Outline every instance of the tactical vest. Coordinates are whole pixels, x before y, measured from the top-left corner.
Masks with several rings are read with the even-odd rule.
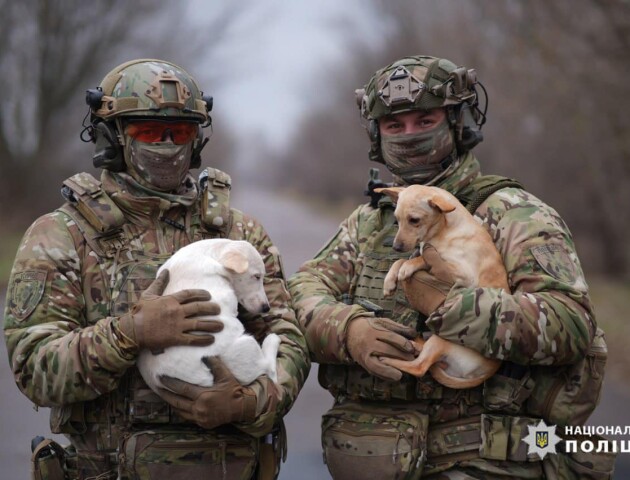
[[[54,407],[51,412],[51,431],[68,434],[79,451],[80,478],[115,470],[117,464],[132,461],[131,471],[137,467],[137,455],[157,441],[152,435],[159,434],[159,448],[169,442],[169,455],[175,454],[170,446],[180,443],[183,455],[198,450],[218,465],[219,470],[226,465],[226,455],[236,460],[244,465],[245,473],[255,468],[259,440],[234,431],[230,425],[212,432],[204,431],[178,418],[166,403],[146,385],[136,367],[132,367],[123,376],[117,389],[94,400],[61,407]],[[74,221],[89,247],[98,260],[104,284],[108,286],[108,316],[119,316],[126,313],[155,278],[157,270],[172,254],[148,255],[134,238],[122,212],[103,189],[101,183],[89,174],[80,173],[64,181],[62,192],[68,202],[58,209]],[[201,201],[199,211],[191,220],[192,240],[229,236],[232,225],[232,212],[229,205],[230,177],[222,171],[208,168],[200,176]]]
[[[484,460],[508,462],[510,474],[516,467],[527,478],[544,475],[548,478],[611,478],[615,454],[599,453],[580,453],[581,459],[567,454],[548,455],[539,465],[539,457],[526,451],[523,439],[543,419],[550,425],[582,425],[597,405],[601,390],[607,351],[602,331],[598,328],[593,342],[585,357],[573,365],[525,367],[511,364],[511,369],[501,369],[481,386],[465,390],[449,389],[434,382],[428,374],[419,380],[404,373],[401,381],[389,383],[372,376],[358,365],[319,365],[319,382],[335,396],[335,406],[324,415],[322,425],[322,442],[325,460],[341,479],[356,477],[356,472],[368,471],[378,476],[385,463],[402,478],[417,478],[421,475],[431,475],[467,461],[476,462],[474,467],[484,470]],[[366,309],[412,326],[415,314],[417,331],[426,331],[425,318],[411,310],[399,293],[392,299],[383,299],[382,289],[384,277],[391,266],[400,257],[390,248],[396,232],[392,203],[382,197],[377,204],[375,230],[367,244],[364,264],[357,268],[358,272],[346,301],[363,305]],[[523,188],[516,181],[496,176],[484,176],[476,179],[456,196],[471,214],[494,192],[507,187]],[[345,449],[348,440],[358,448]],[[368,463],[378,454],[380,463]],[[412,440],[405,433],[414,432]]]
[[[410,306],[401,288],[397,290],[394,297],[385,298],[383,294],[383,285],[385,276],[395,261],[401,258],[407,258],[410,254],[393,251],[393,241],[398,229],[394,213],[394,205],[389,197],[383,196],[378,200],[373,232],[363,250],[364,256],[358,269],[358,273],[352,283],[351,290],[345,299],[349,303],[359,304],[378,315],[386,317],[409,326],[415,326],[419,333],[429,331],[425,324],[426,318]],[[428,374],[420,379],[404,373],[400,382],[389,382],[370,375],[359,365],[320,365],[319,378],[321,385],[331,391],[334,396],[357,400],[388,401],[393,399],[406,401],[462,399],[469,404],[480,404],[482,396],[482,386],[466,390],[456,390],[445,387],[438,383]],[[503,188],[512,187],[523,188],[518,182],[499,176],[483,176],[477,178],[457,196],[472,214],[491,194]]]

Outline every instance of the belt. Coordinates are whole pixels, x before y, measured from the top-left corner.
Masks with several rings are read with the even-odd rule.
[[[427,437],[427,463],[432,464],[448,463],[483,458],[489,460],[527,462],[541,461],[537,454],[527,454],[527,446],[522,440],[530,433],[527,427],[539,425],[540,419],[528,417],[520,417],[492,414],[482,414],[475,416],[458,419],[454,421],[430,425]]]

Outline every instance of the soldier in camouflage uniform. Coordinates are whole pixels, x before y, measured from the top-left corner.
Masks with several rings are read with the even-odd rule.
[[[506,265],[511,292],[495,288],[467,288],[453,283],[438,253],[429,245],[422,252],[431,272],[419,272],[413,278],[425,299],[411,307],[400,287],[393,299],[383,297],[383,278],[395,260],[411,255],[394,251],[392,245],[397,229],[390,198],[373,196],[371,203],[359,206],[343,223],[328,244],[289,280],[289,289],[313,360],[319,363],[319,383],[333,394],[335,403],[322,419],[322,444],[327,467],[335,479],[375,478],[394,479],[585,478],[610,478],[614,455],[594,455],[585,460],[550,453],[542,463],[537,453],[529,454],[523,439],[541,420],[560,425],[582,425],[598,401],[606,350],[601,330],[597,328],[587,288],[570,233],[558,213],[512,180],[481,174],[479,163],[470,150],[482,139],[479,129],[486,116],[478,109],[475,72],[435,57],[417,56],[404,58],[376,72],[364,90],[357,90],[357,98],[371,142],[370,159],[386,164],[398,185],[422,184],[442,187],[458,197],[489,232]],[[426,337],[433,333],[503,362],[499,372],[477,388],[454,390],[439,384],[428,374],[418,379],[381,363],[381,356],[408,359],[416,355],[408,339],[420,334]],[[566,377],[574,382],[569,389]]]
[[[200,152],[205,142],[200,127],[210,125],[211,97],[203,95],[190,75],[176,65],[159,60],[134,60],[114,68],[97,88],[86,92],[92,120],[84,131],[95,144],[94,164],[104,169],[99,182],[89,174],[77,174],[64,182],[65,205],[35,221],[22,239],[9,282],[4,323],[5,334],[11,365],[18,387],[35,405],[51,407],[51,431],[66,434],[73,445],[65,450],[48,447],[34,463],[34,478],[62,478],[58,467],[47,460],[62,457],[66,478],[214,478],[243,479],[276,477],[286,447],[282,419],[292,405],[310,369],[305,340],[298,327],[285,284],[279,253],[258,220],[229,207],[230,176],[208,167],[197,182],[188,171],[200,166]],[[264,375],[248,386],[241,386],[218,359],[207,360],[216,380],[213,388],[202,388],[165,378],[167,402],[147,388],[134,365],[142,347],[158,352],[167,346],[209,344],[213,333],[223,329],[221,322],[195,320],[195,316],[219,311],[206,291],[192,290],[161,297],[169,276],[154,277],[158,267],[178,249],[194,241],[217,237],[248,241],[261,253],[266,267],[265,290],[272,308],[262,315],[241,315],[247,330],[261,340],[269,331],[280,335],[277,384]]]

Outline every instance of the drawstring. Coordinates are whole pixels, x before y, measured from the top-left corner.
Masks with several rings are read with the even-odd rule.
[[[221,463],[222,467],[223,479],[225,480],[227,477],[226,455],[226,442],[221,442],[220,445]]]
[[[192,243],[193,239],[191,233],[191,228],[192,210],[190,209],[186,209],[185,220],[185,232],[188,242],[188,243]]]
[[[398,459],[399,451],[399,443],[403,435],[399,432],[397,436],[395,445],[394,450],[392,453],[392,464],[396,464]]]
[[[122,249],[122,244],[119,244],[116,248],[112,270],[110,278],[110,292],[111,290],[110,297],[114,298],[113,297],[113,292],[115,284],[116,271],[120,253]]]

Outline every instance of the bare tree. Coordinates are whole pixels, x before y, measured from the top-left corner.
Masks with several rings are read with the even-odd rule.
[[[0,0],[0,81],[3,100],[0,106],[0,204],[10,207],[33,190],[38,193],[26,207],[35,211],[48,209],[58,187],[50,188],[50,178],[62,179],[73,171],[78,162],[69,162],[65,159],[73,149],[82,151],[80,162],[83,167],[89,167],[89,149],[77,147],[81,112],[88,112],[83,100],[85,89],[96,85],[108,70],[120,62],[139,57],[196,59],[202,51],[206,53],[219,43],[232,21],[246,6],[246,2],[235,8],[225,3],[214,5],[216,14],[199,36],[193,36],[174,19],[181,18],[188,3],[139,0],[132,2],[117,0],[86,2],[79,0],[23,0],[19,2]],[[2,221],[19,220],[24,214],[15,208],[2,208]],[[78,118],[77,122],[68,122],[69,118]]]
[[[630,63],[627,59],[630,41],[630,4],[623,0],[530,0],[526,2],[520,0],[463,2],[456,0],[406,2],[399,0],[373,0],[372,5],[380,19],[391,25],[388,34],[376,40],[374,52],[357,45],[343,67],[331,66],[326,71],[336,71],[321,88],[333,102],[322,102],[310,112],[284,159],[284,167],[301,191],[325,200],[357,199],[367,177],[366,153],[368,142],[360,128],[352,90],[364,84],[376,69],[406,55],[427,54],[446,58],[476,70],[490,97],[489,121],[483,130],[486,140],[473,151],[480,159],[483,171],[518,178],[531,191],[556,208],[573,231],[582,260],[587,268],[618,275],[630,273],[630,252],[626,246],[630,230],[630,219],[619,213],[619,206],[630,204],[630,144],[628,140],[630,125],[625,97],[626,79],[630,77]]]
[[[496,70],[498,64],[507,88],[499,90],[504,97],[498,101],[519,107],[510,111],[503,109],[504,113],[511,115],[515,133],[504,136],[522,159],[521,173],[540,188],[564,216],[579,240],[578,247],[583,246],[587,263],[608,273],[620,275],[630,272],[630,252],[627,247],[627,238],[630,233],[630,219],[619,213],[619,205],[630,205],[630,145],[628,138],[630,119],[627,114],[626,81],[630,74],[630,63],[627,56],[630,45],[630,4],[622,0],[562,0],[547,2],[540,0],[499,2],[477,0],[481,10],[477,21],[493,33],[497,48],[490,50],[486,57],[488,69]]]
[[[370,3],[375,15],[391,27],[381,36],[375,36],[367,47],[366,40],[358,38],[342,24],[338,25],[339,30],[346,33],[346,48],[350,53],[342,64],[327,66],[325,78],[319,79],[317,101],[305,117],[292,144],[282,159],[282,174],[274,177],[282,180],[278,186],[287,187],[286,177],[290,178],[290,186],[301,193],[324,201],[354,203],[367,200],[363,194],[368,178],[369,168],[379,168],[382,178],[387,181],[392,179],[385,167],[368,161],[369,140],[362,125],[354,92],[365,85],[376,70],[403,56],[418,54],[440,55],[454,60],[463,56],[462,45],[471,58],[475,58],[474,42],[462,42],[461,38],[474,33],[469,9],[457,2],[444,0],[440,3],[431,1],[413,2],[375,0]],[[445,29],[442,20],[448,20],[449,29]]]

